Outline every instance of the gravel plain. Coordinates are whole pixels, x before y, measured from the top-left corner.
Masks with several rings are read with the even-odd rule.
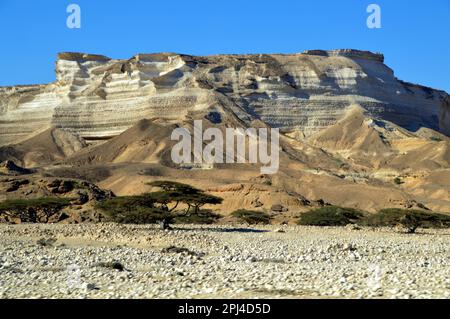
[[[394,229],[345,228],[292,226],[204,225],[178,225],[172,231],[162,231],[151,225],[120,225],[104,223],[71,225],[45,224],[0,225],[0,298],[450,298],[450,232],[446,230],[421,230],[414,235],[400,233]]]

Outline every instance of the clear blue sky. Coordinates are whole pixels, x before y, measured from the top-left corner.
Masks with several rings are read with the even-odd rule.
[[[169,0],[129,0],[125,1],[87,0],[42,0],[36,1],[0,0],[0,28],[1,32],[0,69],[0,85],[46,83],[55,80],[54,63],[57,52],[66,51],[77,51],[101,54],[116,58],[128,58],[137,53],[174,52],[201,55],[228,53],[292,53],[310,49],[351,48],[384,52],[387,63],[400,79],[450,91],[450,0],[430,0],[426,1],[406,0],[276,0],[272,1],[256,0],[191,0],[187,1]],[[366,26],[366,7],[371,3],[380,4],[382,11],[382,28],[370,30]],[[66,6],[71,3],[79,4],[82,11],[81,30],[66,28]]]

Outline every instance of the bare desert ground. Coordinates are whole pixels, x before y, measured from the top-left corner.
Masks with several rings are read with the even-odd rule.
[[[281,228],[277,226],[219,225],[208,226],[178,225],[171,231],[162,231],[151,225],[121,225],[105,223],[101,224],[40,224],[0,225],[0,297],[5,298],[450,298],[450,233],[446,230],[421,230],[415,235],[403,234],[394,229],[345,228],[288,226]]]

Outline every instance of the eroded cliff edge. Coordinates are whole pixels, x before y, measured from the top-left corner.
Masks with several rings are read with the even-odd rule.
[[[398,80],[391,69],[385,65],[383,55],[365,51],[349,50],[312,50],[296,54],[221,55],[202,57],[171,53],[139,54],[127,60],[115,60],[104,56],[78,53],[59,53],[56,65],[56,82],[44,85],[6,87],[0,88],[0,145],[15,143],[51,126],[70,131],[86,139],[103,139],[118,135],[141,119],[158,117],[170,121],[178,122],[187,116],[210,109],[220,112],[232,112],[246,123],[258,118],[274,127],[279,127],[286,131],[295,130],[308,136],[333,124],[343,116],[350,105],[357,103],[372,117],[390,121],[411,131],[426,127],[450,136],[450,98],[446,92]]]

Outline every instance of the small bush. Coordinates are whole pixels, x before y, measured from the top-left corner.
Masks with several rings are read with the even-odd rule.
[[[394,183],[398,185],[404,184],[404,183],[400,177],[396,177],[394,180]]]
[[[430,136],[430,140],[438,142],[440,142],[444,140],[440,137],[436,136],[432,136],[431,138]]]
[[[401,225],[407,229],[409,233],[414,233],[418,227],[427,228],[439,228],[450,227],[450,216],[442,214],[427,211],[392,208],[387,209],[382,209],[377,213],[369,216],[361,223],[368,226],[381,227],[391,227]]]
[[[239,210],[234,211],[231,215],[249,224],[269,224],[270,222],[270,216],[267,214],[263,212],[247,210],[243,209],[239,209]]]
[[[37,243],[37,244],[44,247],[52,246],[56,243],[57,239],[55,238],[41,238],[35,242]]]
[[[326,206],[320,208],[311,210],[302,214],[301,215],[298,222],[299,225],[320,226],[344,226],[348,224],[353,224],[365,216],[362,212],[355,209],[349,208],[344,208],[336,206]]]
[[[193,256],[202,257],[206,255],[205,253],[201,252],[196,252],[183,247],[180,247],[174,246],[173,245],[162,249],[161,252],[164,253],[175,253]]]
[[[125,270],[125,268],[120,262],[116,261],[111,261],[113,262],[99,262],[96,266],[104,268],[112,269],[116,270],[121,271]]]

